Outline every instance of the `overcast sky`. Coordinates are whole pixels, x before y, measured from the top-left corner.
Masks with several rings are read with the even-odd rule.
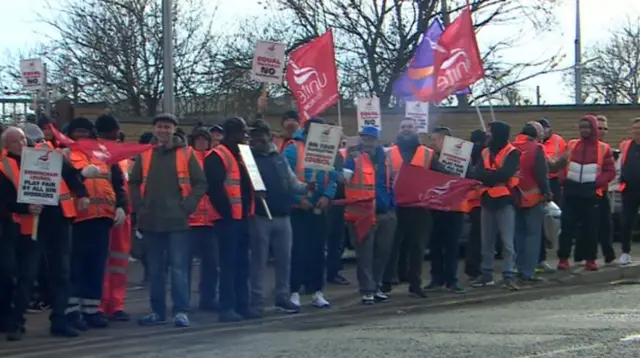
[[[3,18],[0,22],[0,55],[8,50],[13,52],[27,49],[40,41],[36,34],[44,32],[47,28],[37,22],[37,13],[46,7],[46,0],[29,0],[25,1],[7,0],[0,0]],[[520,47],[503,53],[507,61],[521,62],[552,54],[560,50],[566,55],[561,67],[570,66],[573,62],[573,43],[575,35],[575,0],[564,0],[564,4],[557,10],[557,19],[560,23],[558,30],[543,37],[527,39]],[[640,0],[581,0],[582,22],[582,38],[583,48],[596,43],[606,41],[608,31],[616,28],[618,23],[630,17],[634,18],[640,14]],[[537,77],[524,83],[521,88],[525,96],[535,102],[535,88],[540,85],[543,104],[560,104],[573,103],[573,97],[562,81],[562,75],[557,73]],[[212,7],[219,3],[218,17],[225,19],[260,14],[262,10],[255,0],[234,1],[204,0],[210,2]],[[479,44],[497,42],[505,33],[516,32],[517,28],[509,29],[504,27],[483,29],[478,36]],[[543,0],[522,0],[526,1],[545,1]]]

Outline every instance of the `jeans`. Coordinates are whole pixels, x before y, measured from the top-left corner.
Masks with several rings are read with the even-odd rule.
[[[339,275],[343,268],[342,262],[342,258],[344,250],[345,226],[344,214],[345,206],[333,206],[329,209],[328,216],[328,223],[329,231],[327,239],[326,273],[327,279],[331,279]]]
[[[219,300],[221,312],[232,311],[239,313],[243,313],[247,311],[249,307],[249,286],[250,264],[250,238],[248,220],[223,219],[216,222],[214,228],[216,235],[219,239],[220,279],[220,296]]]
[[[188,275],[190,262],[190,252],[189,231],[164,232],[160,233],[144,231],[144,237],[150,274],[150,303],[152,312],[162,317],[166,317],[166,286],[167,264],[169,268],[171,287],[171,296],[173,304],[173,314],[182,313],[188,313],[190,302],[190,292]]]
[[[395,231],[397,222],[395,212],[390,212],[376,215],[376,224],[371,230],[365,239],[356,241],[357,273],[358,281],[361,294],[373,294],[377,292],[382,282],[382,277],[389,260],[390,249],[393,245]],[[356,232],[354,224],[350,222],[349,226],[350,234],[355,236]]]
[[[621,194],[622,200],[622,225],[621,230],[622,252],[629,254],[631,249],[632,234],[640,206],[640,195],[635,193],[631,194],[624,192]]]
[[[217,298],[219,274],[218,253],[218,240],[214,233],[214,229],[209,226],[198,226],[190,228],[189,232],[191,244],[191,252],[189,268],[191,270],[193,263],[193,258],[196,256],[200,257],[200,279],[199,283],[200,299],[200,307],[208,307],[217,304]],[[188,276],[190,283],[192,278],[191,271]]]
[[[291,224],[289,216],[281,217],[275,217],[271,220],[265,217],[260,216],[256,216],[250,219],[250,227],[251,269],[250,273],[251,293],[251,306],[260,309],[264,303],[263,282],[264,272],[266,268],[269,255],[269,249],[271,246],[274,258],[275,278],[275,303],[284,301],[288,299],[290,294],[290,277],[292,242],[292,233]]]
[[[530,279],[534,276],[539,257],[540,243],[542,239],[542,224],[544,216],[544,203],[539,203],[534,206],[529,208],[521,208],[516,211],[515,240],[516,256],[516,265],[519,271],[519,275],[526,279]]]
[[[597,256],[598,232],[598,224],[599,198],[595,196],[589,198],[574,196],[565,196],[562,210],[561,223],[561,232],[559,238],[558,258],[562,260],[566,260],[570,257],[574,237],[576,240],[576,246],[574,252],[574,260],[577,262],[584,260],[595,260]]]
[[[503,246],[503,278],[513,278],[515,269],[515,252],[514,243],[515,221],[515,208],[509,204],[499,209],[493,210],[482,206],[481,216],[482,254],[481,270],[486,278],[492,278],[494,269],[494,261],[496,238],[499,233]]]
[[[445,285],[450,286],[455,286],[458,282],[458,269],[459,241],[462,230],[464,214],[457,212],[432,211],[433,223],[433,229],[431,234],[429,243],[431,263],[431,282],[439,286]]]
[[[291,215],[292,235],[293,233],[292,256],[291,279],[290,288],[291,292],[299,292],[303,285],[306,291],[310,293],[323,290],[324,284],[325,258],[325,245],[327,234],[327,218],[326,213],[317,214],[312,211],[307,211],[298,209],[294,209]]]

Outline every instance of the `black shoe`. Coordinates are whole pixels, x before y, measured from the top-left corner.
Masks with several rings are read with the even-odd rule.
[[[74,317],[69,317],[68,320],[68,326],[75,330],[82,332],[87,331],[88,331],[89,327],[85,321],[80,317],[74,315]]]
[[[332,284],[339,285],[350,285],[350,281],[343,277],[342,275],[338,274],[333,277],[327,280],[327,282]]]
[[[79,336],[80,335],[79,331],[67,324],[63,324],[59,325],[52,325],[50,328],[50,332],[51,336],[57,337],[68,338],[74,338]]]
[[[220,312],[219,317],[219,321],[222,322],[226,323],[239,322],[243,320],[243,317],[237,313],[233,310],[230,310],[226,311]]]
[[[446,287],[449,292],[453,293],[462,294],[466,292],[466,290],[461,286],[458,284],[454,284],[456,285],[447,285]]]
[[[246,320],[250,320],[259,319],[263,318],[264,315],[260,310],[252,308],[251,308],[239,313],[242,318]]]
[[[201,311],[210,312],[218,312],[219,310],[219,306],[218,302],[214,301],[213,302],[209,302],[205,303],[206,302],[202,302],[199,304],[199,308]]]
[[[127,322],[131,320],[131,316],[126,312],[122,311],[116,311],[111,315],[107,318],[112,321],[123,322]]]
[[[381,292],[386,293],[387,293],[391,292],[393,288],[393,284],[391,283],[382,283],[381,287],[380,288]]]
[[[433,291],[437,291],[442,290],[444,286],[443,284],[439,284],[435,282],[430,282],[428,285],[423,288],[423,290],[428,292]]]
[[[100,329],[108,327],[109,323],[108,319],[102,314],[100,313],[96,313],[98,314],[92,314],[84,315],[84,319],[88,327]]]
[[[509,291],[518,291],[519,289],[514,279],[512,278],[505,278],[503,279],[501,287]]]
[[[17,328],[9,329],[6,334],[6,337],[7,341],[21,341],[24,333],[24,330],[21,326]]]
[[[413,286],[415,287],[410,287],[409,290],[410,295],[419,298],[426,298],[427,296],[423,289],[418,286]]]

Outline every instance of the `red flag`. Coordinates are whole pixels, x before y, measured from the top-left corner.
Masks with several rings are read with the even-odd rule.
[[[49,126],[56,140],[56,141],[59,145],[63,145],[69,147],[67,146],[72,145],[76,142],[71,139],[59,131],[58,130],[54,125],[50,124]]]
[[[286,71],[286,80],[296,100],[302,123],[310,117],[317,115],[337,103],[339,95],[332,30],[330,29],[324,34],[304,45],[297,48],[289,54],[288,65]]]
[[[428,98],[429,101],[438,103],[454,92],[465,89],[469,86],[485,76],[482,61],[478,47],[471,15],[471,11],[468,4],[456,20],[447,27],[439,39],[434,52],[434,71],[435,75],[434,90]]]
[[[332,205],[341,205],[353,207],[356,207],[361,210],[354,210],[363,214],[356,219],[354,223],[357,244],[363,243],[372,228],[375,217],[374,198],[370,199],[359,199],[353,200],[341,199],[332,201]]]
[[[481,184],[479,181],[457,177],[409,165],[403,165],[400,170],[394,188],[396,196],[396,205],[403,207],[421,207],[429,209],[445,211],[460,211],[462,202],[467,198],[468,193]]]

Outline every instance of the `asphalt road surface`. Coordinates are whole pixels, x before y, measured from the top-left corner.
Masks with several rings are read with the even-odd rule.
[[[387,316],[371,316],[364,313],[338,319],[322,320],[320,315],[314,315],[315,319],[299,320],[292,316],[286,317],[277,324],[257,324],[250,328],[233,326],[218,330],[175,329],[158,336],[153,335],[123,342],[109,342],[93,345],[86,342],[64,353],[65,357],[119,358],[124,357],[151,358],[173,358],[178,357],[201,358],[221,357],[226,358],[333,358],[376,357],[493,358],[512,358],[555,357],[569,358],[614,357],[640,357],[640,285],[613,286],[604,284],[598,292],[580,293],[530,301],[510,302],[487,302],[461,307],[450,307],[422,313],[399,310]],[[39,357],[57,357],[55,350]],[[16,354],[8,357],[36,357],[30,354]]]

